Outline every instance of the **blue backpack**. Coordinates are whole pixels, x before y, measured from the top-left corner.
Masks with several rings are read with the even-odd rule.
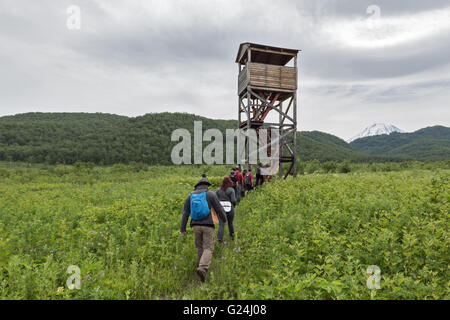
[[[206,192],[202,192],[197,194],[193,192],[190,196],[190,203],[191,219],[194,220],[202,220],[206,218],[210,213],[210,211],[207,200],[206,196]]]

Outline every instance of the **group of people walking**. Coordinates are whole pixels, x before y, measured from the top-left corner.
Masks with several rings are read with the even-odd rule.
[[[215,192],[209,190],[211,184],[205,174],[194,186],[194,191],[188,195],[185,201],[180,227],[180,232],[182,236],[186,236],[186,226],[190,216],[190,224],[194,233],[194,238],[197,254],[197,274],[202,282],[204,282],[211,262],[214,249],[215,225],[219,225],[217,237],[219,244],[223,244],[224,233],[226,223],[228,227],[230,239],[234,241],[234,227],[233,223],[235,214],[235,206],[239,204],[242,196],[246,196],[255,187],[263,184],[265,178],[261,174],[262,165],[259,163],[256,170],[256,184],[251,169],[242,171],[239,167],[233,168],[228,176],[223,178],[220,188]]]

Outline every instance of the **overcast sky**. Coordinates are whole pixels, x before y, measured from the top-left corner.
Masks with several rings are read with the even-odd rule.
[[[373,123],[390,123],[408,132],[436,124],[450,126],[450,4],[448,0],[408,0],[280,1],[266,0],[244,1],[228,0],[224,1],[204,0],[188,1],[152,0],[52,0],[29,1],[15,0],[0,0],[0,116],[34,111],[51,112],[102,112],[133,116],[154,112],[188,112],[213,118],[237,119],[237,69],[235,59],[240,42],[253,42],[302,50],[299,59],[299,81],[298,112],[299,130],[320,130],[347,139]],[[80,8],[81,25],[79,30],[68,28],[75,15],[66,11],[73,4]]]

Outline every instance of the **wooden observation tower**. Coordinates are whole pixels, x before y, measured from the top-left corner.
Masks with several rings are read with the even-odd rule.
[[[291,174],[295,177],[297,172],[296,140],[297,124],[297,55],[300,50],[282,48],[250,43],[241,43],[236,59],[239,67],[238,84],[238,118],[239,128],[246,132],[250,129],[255,129],[257,136],[261,128],[279,129],[279,161],[271,166],[278,166],[278,172],[280,179],[283,175],[283,164],[288,164],[288,168],[285,177]],[[251,167],[250,160],[249,137],[246,137],[244,154],[239,156],[247,167]],[[270,137],[269,135],[267,152],[269,156],[272,151]],[[268,116],[277,120],[265,121]]]

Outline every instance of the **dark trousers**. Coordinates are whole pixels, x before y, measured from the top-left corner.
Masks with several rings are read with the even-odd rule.
[[[257,173],[256,178],[256,186],[261,185],[262,185],[264,181],[264,176],[262,175],[258,175]]]
[[[238,184],[235,190],[236,194],[236,197],[237,203],[240,203],[241,197],[241,186],[242,185]]]
[[[231,211],[226,213],[228,223],[228,227],[230,236],[233,236],[234,232],[234,227],[233,223],[234,217],[234,210]],[[224,232],[225,224],[219,218],[219,223],[218,234],[217,236],[219,241],[223,241]]]

